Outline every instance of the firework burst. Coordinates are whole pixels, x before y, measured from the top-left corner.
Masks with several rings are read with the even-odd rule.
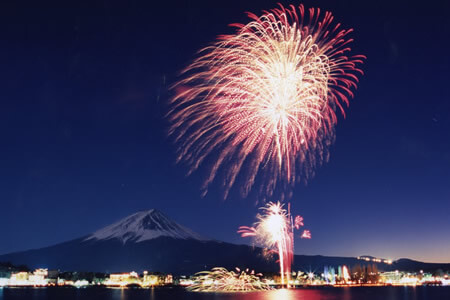
[[[217,42],[201,50],[198,58],[183,71],[184,77],[174,87],[176,93],[171,102],[171,109],[168,115],[171,122],[170,134],[179,145],[178,161],[185,161],[190,167],[190,173],[198,168],[209,156],[213,156],[211,169],[203,187],[204,193],[221,168],[225,169],[223,182],[226,198],[238,175],[242,172],[242,195],[246,197],[260,176],[260,193],[270,197],[280,182],[283,191],[289,190],[298,179],[306,180],[313,175],[315,167],[328,160],[328,147],[334,138],[334,126],[337,120],[336,109],[344,113],[343,105],[348,105],[358,81],[357,75],[363,72],[357,67],[365,56],[358,55],[349,56],[351,39],[347,37],[352,30],[341,29],[339,24],[333,25],[333,15],[329,12],[321,13],[320,9],[310,9],[307,14],[303,6],[285,8],[280,4],[278,8],[266,11],[260,16],[248,12],[251,21],[247,24],[231,24],[237,29],[234,34],[220,36]]]
[[[253,271],[249,272],[249,270],[242,271],[238,268],[234,271],[229,271],[226,269],[221,267],[217,267],[209,271],[205,271],[197,273],[196,283],[188,287],[188,290],[199,292],[245,292],[261,290],[271,290],[272,288],[266,283],[261,280],[262,274],[257,274]]]
[[[290,213],[290,209],[285,210],[280,202],[275,203],[269,202],[266,206],[261,208],[262,213],[257,215],[257,221],[253,227],[241,226],[238,232],[243,237],[253,237],[256,243],[278,254],[279,260],[281,279],[282,286],[286,283],[289,286],[291,270],[291,266],[293,262],[294,238],[294,228],[299,229],[304,225],[302,216],[296,216],[294,220]],[[311,234],[308,230],[304,230],[300,238],[311,238]]]

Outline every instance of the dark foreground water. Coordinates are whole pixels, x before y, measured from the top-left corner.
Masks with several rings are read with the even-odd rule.
[[[450,286],[442,287],[431,286],[429,287],[363,287],[341,288],[325,287],[327,288],[307,288],[292,290],[278,290],[262,292],[240,293],[229,294],[221,293],[200,293],[188,292],[180,288],[131,289],[84,288],[79,289],[73,288],[0,288],[0,300],[45,300],[49,299],[68,300],[144,300],[175,300],[179,299],[196,300],[292,300],[376,300],[407,300],[411,299],[418,300],[450,300]]]

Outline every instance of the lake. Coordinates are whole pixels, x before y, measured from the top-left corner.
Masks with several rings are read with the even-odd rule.
[[[420,286],[418,287],[360,287],[336,288],[332,287],[310,288],[306,288],[287,290],[278,290],[262,292],[238,293],[202,293],[188,292],[181,288],[128,289],[88,288],[0,288],[0,300],[45,300],[49,299],[53,300],[69,300],[73,299],[80,300],[174,300],[182,299],[191,300],[278,300],[284,299],[289,300],[393,300],[445,300],[450,299],[450,286],[441,287],[439,286]]]

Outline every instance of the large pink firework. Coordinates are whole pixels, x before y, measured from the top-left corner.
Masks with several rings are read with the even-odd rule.
[[[225,175],[223,182],[226,198],[238,175],[242,177],[242,195],[246,196],[258,180],[261,193],[271,197],[279,182],[283,184],[283,192],[290,189],[298,179],[306,180],[313,174],[315,167],[328,159],[328,147],[334,140],[334,126],[337,122],[336,109],[344,113],[344,106],[348,104],[358,81],[357,75],[363,73],[358,67],[365,56],[359,55],[349,56],[351,39],[347,37],[352,30],[341,29],[340,23],[333,25],[333,15],[329,12],[321,13],[320,9],[311,8],[307,14],[303,5],[284,7],[280,4],[278,8],[266,11],[260,16],[248,12],[251,21],[247,24],[231,24],[237,31],[233,34],[220,36],[214,44],[201,50],[198,58],[183,71],[183,78],[174,86],[176,93],[172,99],[169,115],[171,122],[170,133],[179,145],[178,160],[187,162],[191,173],[206,161],[212,166],[203,186],[205,193],[221,168]]]

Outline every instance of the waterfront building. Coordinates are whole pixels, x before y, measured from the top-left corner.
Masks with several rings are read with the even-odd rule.
[[[12,273],[8,283],[8,285],[16,286],[25,285],[31,285],[28,283],[29,273],[27,272],[18,272],[16,273]]]
[[[110,275],[109,279],[104,282],[105,285],[112,286],[125,286],[131,284],[140,284],[139,276],[135,271],[128,273],[110,274]]]

